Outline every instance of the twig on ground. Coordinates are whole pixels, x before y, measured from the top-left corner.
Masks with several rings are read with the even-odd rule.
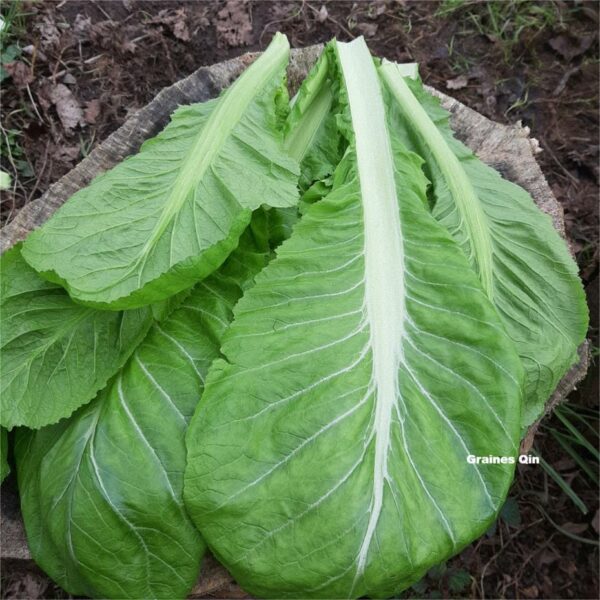
[[[103,9],[101,5],[96,2],[96,0],[92,0],[92,4],[108,19],[106,20],[112,21],[112,19],[110,15]]]
[[[50,141],[47,141],[43,160],[42,165],[37,175],[36,180],[31,192],[27,198],[27,202],[30,202],[33,198],[33,197],[39,186],[41,179],[46,167],[48,158]]]
[[[41,115],[37,107],[37,105],[34,99],[29,85],[27,83],[26,88],[27,92],[32,106],[37,116],[40,123],[44,123],[44,120]]]
[[[556,156],[548,145],[543,138],[540,138],[540,142],[544,149],[557,165],[563,172],[573,183],[575,188],[578,189],[578,180],[560,161]]]
[[[485,574],[490,565],[501,555],[506,548],[510,546],[511,542],[516,538],[524,531],[544,521],[544,519],[540,518],[530,523],[523,527],[518,528],[513,534],[511,534],[505,543],[501,543],[501,547],[488,561],[483,568],[480,576],[481,596],[481,600],[485,600],[485,594],[484,583]]]
[[[354,34],[338,21],[332,17],[328,13],[327,20],[328,20],[336,25],[343,31],[352,39],[354,39],[357,37]],[[306,6],[312,10],[315,14],[319,14],[320,11],[307,2]]]
[[[91,64],[96,61],[105,56],[105,54],[103,53],[90,58],[83,61],[84,64]],[[57,78],[62,76],[66,74],[69,70],[70,69],[66,68],[59,71],[53,75],[53,78]],[[69,64],[67,63],[62,63],[65,64]]]

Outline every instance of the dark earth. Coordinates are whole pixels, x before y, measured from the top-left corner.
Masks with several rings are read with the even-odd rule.
[[[586,289],[591,315],[592,364],[587,379],[541,428],[533,448],[545,460],[545,466],[521,466],[501,517],[491,530],[453,559],[429,572],[421,582],[402,594],[401,598],[598,598],[598,304],[599,66],[598,43],[599,4],[594,1],[444,1],[278,2],[243,0],[201,1],[69,0],[58,2],[3,2],[1,10],[6,24],[1,35],[1,169],[11,174],[13,186],[2,194],[1,220],[5,224],[22,205],[38,197],[122,123],[127,115],[149,102],[158,91],[200,67],[265,47],[276,30],[286,33],[294,47],[364,35],[373,53],[395,61],[418,61],[425,82],[451,95],[490,118],[503,123],[523,122],[540,144],[539,164],[565,212],[566,226]],[[3,564],[1,598],[70,598],[36,568]],[[217,578],[196,590],[194,597],[243,598],[248,596],[231,582]]]

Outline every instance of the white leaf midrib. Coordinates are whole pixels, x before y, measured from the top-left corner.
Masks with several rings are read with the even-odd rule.
[[[168,198],[157,222],[143,247],[140,257],[147,257],[151,248],[155,246],[160,236],[184,204],[189,191],[196,182],[200,181],[211,165],[256,95],[267,88],[269,82],[287,58],[289,45],[282,35],[281,38],[274,38],[274,42],[253,65],[243,72],[222,97],[209,116],[193,146],[180,168],[176,179],[171,188]]]
[[[388,458],[391,439],[392,414],[397,405],[399,368],[402,362],[402,341],[404,334],[405,294],[403,239],[396,190],[392,149],[386,123],[385,110],[378,79],[371,56],[363,39],[359,38],[350,44],[339,43],[337,47],[340,64],[347,92],[353,130],[355,135],[354,144],[363,211],[364,229],[365,294],[364,303],[365,318],[369,326],[372,357],[372,383],[375,394],[375,413],[371,434],[375,441],[375,449],[372,500],[367,528],[357,558],[357,578],[364,572],[369,550],[382,509],[385,482],[389,479]]]

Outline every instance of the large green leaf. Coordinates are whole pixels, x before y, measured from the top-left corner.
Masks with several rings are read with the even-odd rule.
[[[203,381],[211,361],[218,355],[219,341],[231,318],[233,305],[255,273],[265,264],[267,255],[266,236],[259,225],[256,236],[249,232],[242,237],[242,244],[217,273],[198,285],[178,310],[161,323],[155,325],[127,364],[93,402],[59,424],[36,431],[17,430],[16,460],[23,515],[30,549],[35,560],[55,581],[72,594],[104,598],[185,598],[197,577],[204,544],[183,508],[182,491],[185,456],[184,432],[203,389]]]
[[[231,252],[250,219],[251,211],[266,203],[275,206],[291,206],[297,203],[298,166],[282,150],[282,126],[287,106],[287,93],[284,83],[289,47],[285,36],[277,33],[270,46],[218,100],[178,111],[165,131],[155,139],[146,143],[139,154],[129,158],[76,194],[42,227],[31,234],[24,244],[23,255],[29,263],[50,280],[61,282],[76,301],[103,308],[118,309],[142,306],[168,297],[187,288],[216,269]]]
[[[18,245],[2,255],[0,262],[2,276],[0,284],[0,357],[2,365],[0,373],[0,424],[10,429],[16,425],[38,428],[68,416],[77,408],[90,401],[109,379],[125,362],[145,335],[152,322],[152,311],[148,308],[120,312],[101,311],[75,304],[64,289],[41,278],[23,259]]]
[[[329,56],[327,52],[323,52],[316,64],[305,79],[291,104],[291,110],[286,120],[284,134],[284,150],[299,163],[301,168],[300,187],[304,190],[317,180],[321,180],[332,174],[341,157],[340,148],[341,139],[337,129],[333,109],[336,103],[335,83],[330,80]]]
[[[10,468],[7,457],[8,453],[8,441],[7,432],[5,428],[0,428],[0,482],[1,484],[10,472]]]
[[[542,213],[525,190],[501,177],[496,171],[482,162],[465,146],[456,140],[450,127],[448,113],[439,106],[439,102],[426,92],[419,81],[403,77],[395,64],[385,61],[380,70],[393,98],[391,103],[395,108],[394,126],[404,134],[405,142],[426,158],[426,173],[432,182],[435,201],[433,214],[451,233],[463,249],[499,313],[509,335],[514,340],[526,371],[525,396],[522,426],[526,427],[540,415],[548,398],[570,366],[578,359],[577,348],[585,339],[588,317],[584,293],[575,264],[564,242],[553,227],[550,217]]]
[[[334,86],[330,79],[330,74],[328,53],[324,52],[303,82],[298,92],[291,103],[291,109],[284,126],[284,150],[300,164],[299,186],[303,192],[299,206],[284,208],[272,208],[268,213],[270,234],[274,247],[288,238],[299,216],[299,210],[309,203],[321,198],[330,189],[322,180],[328,180],[341,158],[341,140],[335,121],[335,110],[336,98]],[[315,189],[319,190],[318,194],[314,193]]]
[[[330,48],[331,63],[340,62],[341,97],[349,104],[337,118],[350,144],[334,176],[332,194],[311,206],[235,309],[235,320],[225,336],[222,351],[227,359],[213,362],[204,393],[187,434],[188,456],[183,495],[189,512],[211,548],[247,591],[264,597],[385,597],[417,580],[426,569],[458,551],[488,528],[502,504],[514,473],[512,464],[476,465],[467,461],[469,455],[515,456],[519,434],[522,369],[514,348],[460,248],[427,210],[421,159],[405,150],[389,129],[375,67],[362,39]]]

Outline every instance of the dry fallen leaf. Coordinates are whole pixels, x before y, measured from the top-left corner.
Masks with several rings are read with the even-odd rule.
[[[27,598],[33,600],[45,598],[48,587],[48,581],[42,575],[26,572],[23,577],[14,578],[11,582],[10,578],[8,584],[3,586],[3,595],[8,598]]]
[[[12,78],[13,82],[17,88],[22,89],[34,81],[34,78],[30,67],[25,63],[21,61],[15,61],[3,65],[4,68]]]
[[[570,533],[577,535],[585,532],[588,527],[588,523],[578,523],[568,522],[561,525],[562,528]]]
[[[452,90],[456,90],[465,88],[468,84],[468,77],[465,75],[461,75],[454,78],[446,81],[446,88]]]
[[[153,17],[149,22],[151,23],[165,25],[170,29],[175,37],[183,41],[190,41],[190,34],[186,23],[187,15],[185,8],[180,8],[176,10],[164,9],[160,10],[156,17]]]
[[[564,559],[558,563],[559,568],[565,573],[570,576],[575,576],[578,570],[576,564],[572,560]]]
[[[190,41],[190,35],[186,24],[184,20],[177,20],[173,25],[173,35],[177,38],[183,41]]]
[[[378,25],[374,23],[361,23],[357,25],[357,29],[367,38],[372,37],[377,33]]]
[[[34,28],[39,32],[40,36],[41,47],[46,50],[51,49],[58,46],[60,42],[60,32],[52,17],[50,15],[46,15]]]
[[[77,37],[82,38],[87,38],[89,34],[92,25],[91,18],[85,16],[81,14],[77,14],[74,21],[73,30]]]
[[[587,51],[594,41],[594,35],[584,35],[580,36],[563,33],[549,40],[548,44],[560,55],[567,60],[571,60]]]
[[[201,571],[197,582],[188,597],[189,599],[200,598],[226,598],[230,600],[235,598],[244,599],[252,597],[236,584],[231,575],[211,554],[207,554],[203,560]]]
[[[537,586],[533,585],[522,589],[522,594],[527,598],[534,599],[539,597],[539,590]]]
[[[135,53],[137,49],[137,45],[134,41],[130,40],[125,40],[119,45],[122,52],[124,53],[128,53],[133,54]]]
[[[100,99],[94,99],[85,103],[84,115],[85,121],[89,124],[95,124],[100,113]]]
[[[204,557],[198,581],[190,593],[191,598],[197,597],[201,598],[220,590],[232,583],[232,577],[223,566],[221,566],[210,554]]]
[[[220,46],[226,46],[235,47],[252,43],[253,42],[251,17],[245,2],[238,0],[227,0],[225,6],[217,14],[217,21],[216,25],[218,44]]]
[[[566,457],[560,459],[554,463],[554,467],[559,471],[567,471],[575,467],[575,462],[570,458]]]
[[[54,104],[61,122],[67,133],[69,133],[79,125],[85,126],[85,119],[80,105],[77,100],[67,86],[63,84],[58,84],[50,91],[50,101]]]
[[[385,13],[387,9],[387,4],[386,0],[375,0],[374,4],[373,2],[374,13],[371,18],[375,18]],[[403,4],[402,2],[399,4]]]
[[[539,555],[535,560],[535,562],[538,568],[541,568],[542,566],[551,564],[557,561],[560,557],[555,552],[550,549],[546,548]]]
[[[51,144],[50,151],[55,161],[71,166],[76,162],[80,155],[80,147],[75,145],[71,145]]]

